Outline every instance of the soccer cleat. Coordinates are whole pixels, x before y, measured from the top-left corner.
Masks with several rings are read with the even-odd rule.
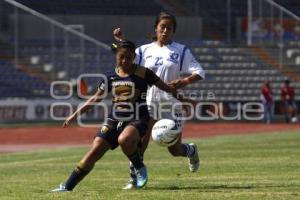
[[[198,149],[196,144],[192,143],[188,144],[194,148],[194,152],[193,157],[192,155],[189,159],[189,169],[191,172],[195,172],[199,169],[200,163],[198,152]]]
[[[128,182],[122,189],[124,190],[128,190],[137,189],[136,184],[136,179],[134,179],[130,178]]]
[[[122,189],[125,190],[136,189],[136,176],[135,169],[132,163],[130,162],[129,168],[130,178],[127,183]]]
[[[136,188],[141,188],[145,186],[147,182],[148,178],[146,166],[145,166],[137,170],[136,171]]]
[[[61,183],[58,188],[51,190],[51,192],[68,192],[71,191],[66,189],[64,184],[62,183]]]

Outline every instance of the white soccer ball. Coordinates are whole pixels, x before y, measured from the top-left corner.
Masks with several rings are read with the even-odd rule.
[[[293,117],[291,120],[292,123],[297,123],[298,122],[298,118],[297,117]]]
[[[171,146],[176,143],[178,139],[181,132],[181,127],[178,127],[174,121],[169,119],[161,119],[155,123],[152,129],[152,138],[154,142],[161,146],[167,147]]]

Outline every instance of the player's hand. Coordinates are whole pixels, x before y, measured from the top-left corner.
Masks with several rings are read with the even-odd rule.
[[[169,83],[171,85],[177,89],[185,87],[188,83],[185,79],[176,79],[178,80],[174,80]]]
[[[120,41],[126,40],[125,39],[125,37],[121,30],[121,28],[117,28],[113,30],[113,35],[115,40]]]
[[[70,125],[71,122],[75,119],[76,115],[73,114],[67,118],[63,124],[62,127],[65,128]]]
[[[171,84],[167,84],[170,88],[170,92],[168,93],[170,93],[176,98],[178,93],[176,88]]]

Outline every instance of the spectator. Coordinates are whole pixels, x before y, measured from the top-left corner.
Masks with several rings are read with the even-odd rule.
[[[280,24],[278,23],[274,25],[273,33],[275,37],[275,38],[279,40],[280,38],[284,36],[284,31],[285,33],[284,27]]]
[[[265,123],[270,124],[272,120],[272,114],[273,100],[273,96],[272,91],[270,85],[270,81],[265,81],[265,82],[261,89],[261,99],[263,104],[264,112],[264,117],[263,119]]]
[[[300,38],[300,25],[298,22],[293,29],[293,35],[295,40],[299,40]]]
[[[290,87],[290,82],[289,80],[285,80],[283,85],[281,88],[281,97],[282,103],[284,107],[285,121],[288,123],[292,121],[293,122],[297,122],[298,120],[296,116],[297,111],[297,107],[294,99],[295,93],[294,89],[291,85]]]

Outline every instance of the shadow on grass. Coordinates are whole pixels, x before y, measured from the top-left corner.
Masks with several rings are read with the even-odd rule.
[[[252,189],[256,187],[254,186],[239,186],[221,185],[205,185],[201,186],[167,186],[147,187],[147,190],[204,190],[210,189],[211,190],[224,189],[237,190],[242,189],[240,190],[248,189]]]

